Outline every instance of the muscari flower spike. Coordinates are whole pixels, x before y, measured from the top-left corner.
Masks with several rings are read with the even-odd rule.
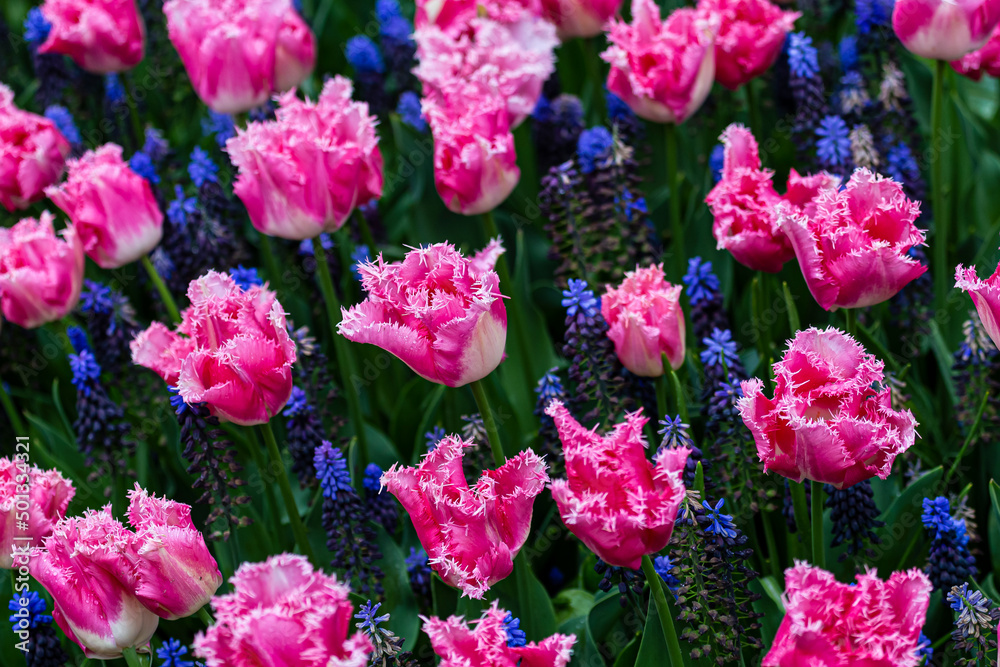
[[[205,182],[217,182],[217,176],[219,168],[213,161],[207,152],[200,147],[195,147],[190,154],[190,159],[188,167],[188,173],[193,183],[200,188]]]
[[[843,167],[849,164],[851,153],[851,143],[847,123],[839,116],[831,115],[823,118],[815,132],[817,138],[816,142],[817,154],[823,164],[829,167]]]
[[[156,649],[156,655],[162,661],[158,667],[203,667],[203,663],[186,659],[189,649],[176,638],[169,638],[163,642],[162,646]]]
[[[714,329],[711,335],[701,340],[706,349],[700,352],[700,357],[703,364],[715,366],[732,366],[740,362],[737,353],[738,347],[736,342],[732,339],[732,331]]]
[[[525,646],[527,643],[526,633],[520,629],[520,622],[519,618],[515,618],[512,613],[508,611],[503,621],[503,627],[507,636],[507,647],[516,647]]]
[[[241,264],[236,267],[229,270],[229,274],[240,288],[245,291],[250,289],[253,286],[258,286],[263,285],[263,280],[260,276],[257,268],[251,267],[247,268]]]
[[[562,306],[567,309],[567,315],[573,317],[580,313],[587,317],[594,317],[600,310],[600,305],[592,290],[587,289],[587,281],[579,279],[569,279],[568,284],[568,289],[563,290]]]

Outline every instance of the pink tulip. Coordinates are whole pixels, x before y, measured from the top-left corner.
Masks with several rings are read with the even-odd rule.
[[[772,170],[762,170],[757,142],[749,130],[738,124],[731,124],[720,137],[725,147],[722,177],[705,199],[714,217],[713,232],[719,250],[729,250],[737,261],[754,270],[776,273],[795,254],[790,242],[779,226],[778,206],[783,202],[793,211],[804,214],[814,212],[816,198],[820,192],[827,190],[835,191],[840,179],[825,173],[819,175],[802,177],[793,169],[789,177],[787,194],[783,197],[776,192],[772,182],[773,174]]]
[[[424,618],[423,630],[427,635],[435,652],[440,658],[439,667],[527,667],[564,667],[570,660],[576,636],[555,634],[538,643],[532,642],[523,646],[509,647],[504,620],[508,612],[499,608],[498,601],[493,601],[489,608],[485,609],[472,630],[466,619],[460,616],[450,616],[446,621],[436,617]]]
[[[762,380],[754,379],[742,383],[744,396],[737,401],[743,420],[754,436],[759,457],[766,469],[796,482],[806,479],[843,489],[875,476],[884,479],[889,475],[895,457],[914,444],[917,424],[910,410],[897,411],[892,408],[891,391],[884,383],[883,363],[870,354],[850,336],[834,328],[823,330],[812,328],[797,333],[780,361],[773,366],[776,381],[773,400],[764,396]]]
[[[602,33],[606,23],[617,14],[622,4],[622,0],[542,0],[544,16],[556,26],[559,37],[564,41],[574,37],[581,37],[585,38],[594,37]]]
[[[212,414],[223,420],[243,425],[264,424],[282,409],[291,395],[292,381],[291,367],[296,359],[295,343],[288,334],[284,311],[275,294],[265,287],[255,286],[244,292],[228,275],[210,271],[189,285],[188,296],[191,303],[187,325],[195,342],[195,350],[184,359],[178,379],[178,393],[189,404],[204,402]]]
[[[23,209],[44,197],[44,189],[58,180],[64,171],[66,158],[72,148],[50,119],[18,109],[14,104],[14,93],[6,86],[0,83],[0,203],[8,210]]]
[[[296,361],[295,344],[287,332],[285,314],[274,293],[263,286],[254,286],[244,292],[227,274],[211,271],[189,284],[188,295],[191,305],[183,314],[183,322],[172,332],[158,322],[137,335],[130,345],[133,363],[152,369],[169,383],[176,383],[180,395],[187,404],[205,403],[212,414],[221,420],[246,425],[265,423],[282,409],[291,395],[292,385],[291,365]]]
[[[985,73],[992,77],[1000,77],[1000,24],[993,31],[985,45],[961,58],[950,63],[952,68],[958,73],[975,81],[979,81]]]
[[[577,422],[559,400],[552,400],[544,413],[553,418],[564,451],[567,479],[553,480],[551,490],[565,524],[589,549],[610,565],[639,569],[642,556],[662,550],[669,541],[680,505],[686,494],[682,476],[690,449],[662,449],[654,465],[647,459],[642,429],[648,419],[641,416],[641,411],[627,415],[625,423],[617,424],[607,437],[602,437],[594,430],[586,429]]]
[[[983,46],[1000,20],[1000,0],[896,0],[892,18],[893,28],[898,38],[908,50],[919,56],[940,60],[956,60]]]
[[[730,90],[736,90],[742,85],[764,73],[774,64],[783,47],[787,35],[793,28],[801,13],[783,11],[767,0],[700,0],[698,8],[720,17],[721,22],[715,45],[715,80]]]
[[[543,13],[541,0],[417,0],[416,5],[415,26],[417,30],[431,26],[437,27],[451,34],[457,34],[466,30],[473,19],[483,17],[505,24],[514,24],[531,17],[541,17]]]
[[[366,667],[373,646],[361,631],[350,635],[353,611],[347,586],[313,568],[305,557],[285,553],[268,558],[264,563],[243,563],[230,581],[235,592],[212,599],[216,623],[194,639],[194,653],[211,667]]]
[[[959,265],[955,272],[956,287],[968,293],[972,299],[984,328],[996,346],[1000,349],[1000,264],[993,274],[985,281],[978,278],[975,268],[971,266],[967,268]]]
[[[53,617],[61,629],[83,650],[87,657],[106,660],[122,657],[122,649],[132,647],[141,648],[146,646],[157,628],[159,618],[145,607],[136,596],[131,582],[134,554],[133,545],[135,536],[113,517],[109,506],[100,511],[89,510],[81,517],[66,518],[55,527],[53,532],[45,541],[45,549],[32,556],[30,567],[31,574],[47,590],[54,600]]]
[[[459,589],[469,598],[482,599],[491,586],[509,576],[513,570],[513,560],[525,542],[530,531],[533,501],[548,481],[545,462],[530,450],[525,450],[496,470],[486,470],[471,489],[465,479],[462,462],[464,448],[474,446],[455,436],[447,436],[414,468],[395,465],[383,474],[382,483],[400,502],[413,521],[417,535],[429,557],[430,564],[446,583]]]
[[[622,99],[640,117],[658,123],[681,123],[692,115],[702,104],[710,91],[715,75],[714,41],[719,27],[719,17],[699,9],[686,8],[676,9],[664,22],[654,0],[633,0],[631,26],[617,19],[610,23],[608,37],[612,44],[601,56],[611,67],[607,83],[608,89]]]
[[[484,378],[495,369],[503,358],[507,327],[506,311],[499,288],[499,279],[493,268],[503,249],[498,238],[471,260],[463,257],[450,243],[440,243],[411,250],[400,263],[386,264],[380,254],[377,262],[359,266],[363,288],[368,293],[365,301],[345,311],[337,332],[354,342],[375,344],[398,357],[420,376],[433,382],[456,387]]]
[[[636,375],[647,377],[660,377],[664,372],[662,356],[666,355],[670,365],[675,371],[683,364],[685,353],[685,322],[679,299],[683,288],[666,282],[661,264],[626,272],[624,282],[618,287],[606,286],[607,292],[601,300],[601,311],[609,326],[608,337],[614,342],[616,353],[624,367]]]
[[[77,305],[82,287],[85,258],[81,241],[73,227],[63,230],[59,239],[53,228],[53,216],[46,211],[39,219],[25,218],[10,228],[0,228],[0,306],[6,319],[25,328],[34,328],[62,318]]]
[[[232,114],[245,112],[266,102],[274,92],[289,90],[303,81],[312,70],[315,62],[315,37],[294,10],[291,0],[167,0],[163,7],[167,20],[169,38],[180,55],[195,90],[204,103],[216,112]]]
[[[145,26],[135,0],[46,0],[41,8],[42,13],[52,27],[46,40],[39,48],[40,53],[56,53],[70,56],[82,69],[95,74],[105,74],[128,70],[139,64],[143,57],[145,45]]]
[[[137,484],[129,494],[128,520],[137,535],[134,544],[137,555],[135,595],[146,607],[164,619],[171,620],[191,616],[209,602],[222,583],[222,576],[217,563],[208,550],[203,534],[192,524],[190,506],[150,495]]]
[[[806,211],[797,212],[785,206],[779,214],[780,228],[789,236],[808,288],[820,306],[827,310],[869,306],[887,301],[928,269],[908,254],[911,248],[924,243],[924,233],[913,224],[919,215],[920,203],[907,199],[900,184],[864,169],[857,169],[843,190],[825,190],[816,199],[816,209],[811,215]]]
[[[195,350],[195,341],[189,337],[178,333],[168,328],[162,323],[153,321],[147,329],[137,334],[130,344],[133,363],[155,371],[169,386],[177,386],[182,364],[185,358]]]
[[[41,546],[43,540],[51,534],[55,525],[64,518],[68,506],[75,493],[74,485],[56,469],[42,470],[21,460],[4,457],[0,459],[0,569],[10,569],[15,566],[13,552],[25,553],[32,548]],[[24,565],[23,559],[19,558],[18,565]]]
[[[553,25],[544,19],[528,16],[523,20],[510,26],[487,18],[472,19],[463,33],[451,34],[437,27],[428,27],[416,31],[419,64],[414,72],[423,84],[424,95],[438,105],[451,109],[459,108],[473,113],[476,107],[466,99],[471,83],[505,100],[510,116],[510,125],[513,129],[532,113],[541,95],[543,85],[555,70],[553,49],[559,44]]]
[[[122,148],[114,144],[107,144],[93,151],[89,151],[79,159],[70,161],[67,179],[63,184],[47,187],[46,193],[58,207],[68,215],[83,244],[85,253],[103,268],[118,268],[134,262],[152,251],[161,240],[163,217],[148,181],[134,172],[122,158]]]
[[[275,121],[249,123],[246,129],[237,129],[237,136],[227,141],[227,152],[240,173],[233,189],[247,207],[253,226],[264,234],[295,240],[309,239],[339,229],[347,220],[355,208],[381,196],[383,183],[383,163],[375,130],[377,120],[368,114],[368,104],[351,101],[352,83],[347,79],[337,76],[327,81],[317,102],[301,101],[292,91],[280,97]]]
[[[831,573],[802,562],[785,571],[786,590],[784,595],[785,615],[770,650],[763,660],[763,667],[836,667],[849,665],[861,667],[915,667],[921,662],[916,653],[919,637],[926,618],[932,586],[926,575],[917,569],[892,573],[888,581],[881,581],[874,572],[856,575],[856,584],[839,583]]]
[[[466,215],[478,215],[494,209],[508,197],[518,183],[520,176],[506,103],[494,94],[472,93],[467,106],[451,107],[424,99],[423,108],[434,138],[434,164],[436,189],[447,207],[454,212]]]

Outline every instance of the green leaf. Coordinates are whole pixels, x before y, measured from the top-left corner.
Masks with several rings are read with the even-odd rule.
[[[521,625],[531,641],[539,641],[556,632],[556,617],[551,598],[545,588],[537,578],[523,555],[515,559],[515,570],[513,576],[517,598],[509,603],[504,600],[505,607],[521,620]]]
[[[917,545],[923,534],[921,520],[923,499],[932,494],[943,476],[943,470],[940,466],[928,471],[908,486],[879,518],[886,525],[876,531],[882,543],[874,546],[877,555],[873,562],[878,568],[881,576],[886,577],[894,571],[921,565],[926,555],[917,552]]]
[[[639,650],[635,662],[635,667],[663,667],[668,652],[655,603],[649,604],[645,627],[643,632]]]
[[[577,618],[585,618],[595,604],[594,593],[581,589],[576,588],[562,590],[552,602],[556,613],[555,621],[560,628],[566,623]]]
[[[617,656],[613,664],[614,667],[632,667],[638,664],[637,659],[640,647],[642,636],[638,636],[633,638]]]
[[[382,555],[380,566],[386,576],[382,581],[385,591],[385,603],[384,610],[392,612],[390,619],[386,624],[388,628],[406,640],[404,646],[405,650],[412,650],[420,633],[419,608],[411,587],[404,554],[393,538],[380,528],[377,539]]]
[[[789,289],[787,282],[783,282],[782,285],[786,308],[787,309],[789,325],[792,336],[801,329],[800,320],[795,304],[794,298]]]

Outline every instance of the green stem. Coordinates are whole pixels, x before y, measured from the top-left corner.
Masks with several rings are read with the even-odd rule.
[[[946,61],[938,60],[935,64],[932,98],[930,143],[933,151],[931,163],[932,201],[935,234],[933,238],[936,306],[941,309],[944,305],[953,271],[948,261],[948,246],[949,220],[944,199],[943,152],[935,148],[935,143],[943,134],[943,88],[947,65]]]
[[[762,138],[762,123],[759,108],[757,102],[753,84],[753,79],[744,84],[744,89],[748,110],[748,115],[751,131],[754,136],[760,139]]]
[[[602,124],[606,114],[604,97],[603,93],[604,85],[601,62],[596,44],[598,37],[584,39],[587,53],[586,62],[587,78],[592,87],[593,95],[590,101],[590,108],[598,124]]]
[[[798,483],[789,481],[792,496],[794,513],[798,535],[805,535],[809,528],[809,513],[807,506],[804,482]]]
[[[204,622],[207,627],[211,627],[215,622],[213,618],[209,612],[208,613],[207,607],[203,607],[198,610],[198,615],[200,619]]]
[[[812,524],[811,528],[812,536],[813,565],[821,569],[825,569],[824,526],[823,521],[825,494],[823,484],[813,482],[811,486]]]
[[[123,650],[123,656],[126,662],[129,667],[143,667],[139,659],[136,649],[133,647],[128,647]]]
[[[276,260],[274,247],[270,236],[261,233],[260,238],[260,252],[263,256],[265,269],[268,275],[271,288],[277,290],[277,286],[282,277]]]
[[[760,516],[762,521],[772,574],[779,586],[783,583],[783,579],[781,566],[775,538],[770,519],[771,519],[770,512],[761,512]]]
[[[363,242],[368,248],[369,257],[372,257],[377,252],[377,246],[371,231],[366,217],[360,209],[355,209],[355,216],[357,220],[361,238]]]
[[[126,89],[126,97],[132,130],[135,136],[135,152],[141,150],[144,144],[144,131],[141,124],[136,103],[134,97],[134,91],[130,75],[126,81],[125,85]]]
[[[981,425],[983,413],[991,393],[986,391],[982,398],[972,427],[969,431],[963,445],[950,468],[943,479],[942,486],[946,488],[953,475],[956,471],[958,466],[971,444],[978,434]]]
[[[265,459],[262,454],[259,441],[251,430],[251,441],[242,443],[247,447],[257,468],[259,477],[264,488],[265,498],[268,506],[268,510],[272,513],[278,512],[278,506],[271,483],[268,481],[269,475],[268,467]],[[274,536],[270,535],[266,526],[262,528],[271,539],[278,539]],[[239,565],[235,560],[235,553],[234,556],[234,568]],[[280,521],[275,524],[275,530],[277,531]],[[280,532],[274,534],[280,536]]]
[[[364,418],[358,393],[354,380],[359,377],[356,371],[355,362],[346,341],[338,332],[338,325],[341,320],[341,305],[334,288],[325,251],[317,237],[313,242],[314,256],[316,263],[316,273],[326,306],[331,336],[333,340],[342,381],[342,390],[348,403],[348,407],[360,448],[360,454],[357,458],[359,468],[355,479],[360,481],[363,477],[362,472],[369,461],[367,440],[365,431]]]
[[[672,615],[664,592],[660,577],[656,572],[649,555],[642,555],[642,568],[650,587],[652,597],[660,620],[661,626],[668,652],[670,667],[683,667],[683,658],[677,635],[674,627]]]
[[[486,395],[485,389],[480,379],[469,384],[478,406],[487,433],[488,439],[496,467],[502,466],[506,461],[506,459],[499,436],[497,425]]]
[[[12,400],[3,383],[2,377],[0,380],[0,401],[15,431],[15,435],[28,435],[23,422]]]
[[[665,373],[658,378],[656,386],[656,392],[658,415],[659,419],[663,420],[667,419],[667,400],[668,388],[667,384],[668,380],[668,375]],[[665,366],[665,370],[670,367],[669,366]]]
[[[681,204],[679,192],[678,173],[678,152],[677,129],[675,124],[670,123],[665,128],[667,179],[669,190],[669,211],[672,236],[672,250],[675,260],[676,282],[679,282],[684,273],[686,260],[683,225],[681,217]]]
[[[851,308],[844,308],[845,322],[845,331],[852,336],[856,336],[856,318],[854,310]]]
[[[170,317],[174,323],[180,323],[181,317],[177,305],[172,295],[166,285],[148,256],[142,256],[141,262],[159,294],[167,310]]]
[[[268,451],[277,471],[276,475],[293,531],[300,550],[315,565],[317,562],[311,546],[308,540],[306,527],[303,523],[297,507],[288,476],[288,472],[280,453],[274,434],[269,422],[265,422],[261,427]]]

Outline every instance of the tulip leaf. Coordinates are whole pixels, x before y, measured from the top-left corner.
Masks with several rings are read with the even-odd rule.
[[[633,638],[617,656],[612,667],[632,667],[638,665],[637,659],[642,637],[641,635]]]
[[[556,622],[559,627],[559,632],[564,632],[563,626],[579,619],[584,619],[595,604],[594,594],[589,591],[577,588],[562,590],[552,602],[556,613]]]
[[[801,328],[800,320],[797,309],[795,305],[795,298],[791,293],[786,281],[782,283],[785,303],[788,316],[789,326],[793,337]]]
[[[989,483],[989,490],[993,513],[996,519],[1000,522],[1000,487],[995,480],[991,479]]]
[[[879,518],[885,525],[876,531],[882,543],[873,546],[876,553],[873,563],[879,570],[880,576],[887,577],[894,571],[916,566],[924,559],[924,555],[918,552],[917,545],[923,534],[921,520],[923,499],[933,494],[944,474],[943,468],[939,466],[926,472],[903,490],[892,504]]]
[[[382,612],[391,612],[391,617],[385,626],[406,640],[404,648],[412,651],[420,631],[419,606],[412,591],[404,554],[393,538],[383,530],[379,530],[377,538],[382,557],[380,565],[386,577],[382,581],[385,591],[385,604]]]

